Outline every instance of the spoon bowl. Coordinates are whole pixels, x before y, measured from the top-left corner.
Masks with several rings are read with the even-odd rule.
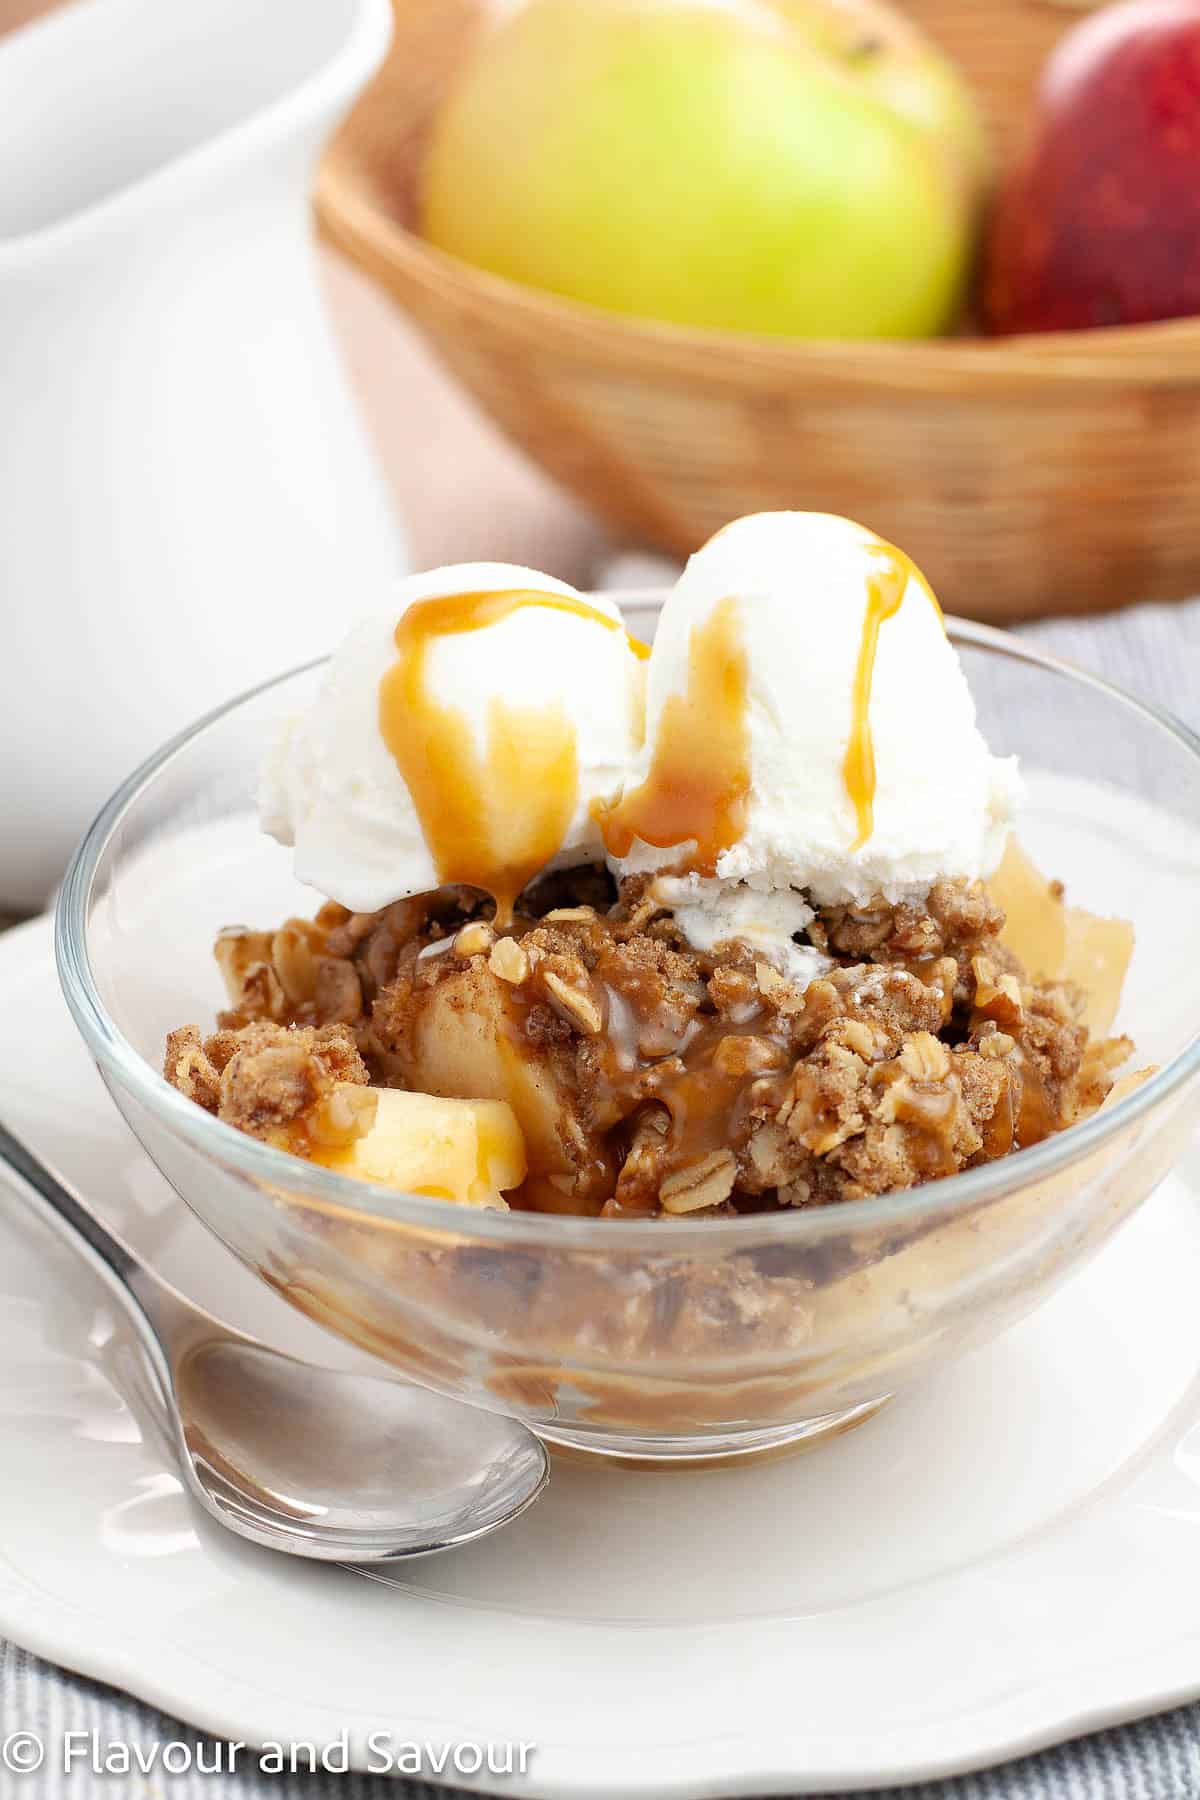
[[[548,1462],[542,1443],[517,1422],[384,1378],[320,1369],[250,1342],[220,1337],[197,1345],[180,1360],[174,1382],[185,1476],[194,1495],[218,1521],[269,1547],[290,1549],[303,1540],[306,1555],[317,1559],[390,1560],[434,1554],[474,1540],[514,1518],[537,1498],[548,1480]]]
[[[99,1276],[137,1329],[157,1421],[176,1451],[180,1476],[192,1496],[217,1522],[260,1546],[312,1559],[369,1564],[433,1555],[479,1538],[513,1519],[535,1500],[549,1481],[549,1460],[542,1442],[520,1422],[392,1379],[319,1368],[270,1348],[221,1323],[151,1271],[92,1211],[86,1201],[0,1123],[0,1167],[33,1210],[50,1223]]]

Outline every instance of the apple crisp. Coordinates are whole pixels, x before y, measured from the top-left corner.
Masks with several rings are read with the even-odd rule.
[[[1100,1106],[1131,1044],[1088,1030],[1086,993],[1058,971],[1031,975],[1002,936],[1004,913],[982,884],[938,880],[923,904],[819,909],[805,934],[821,971],[803,987],[739,942],[702,954],[688,947],[652,878],[631,877],[616,894],[604,872],[592,869],[542,878],[506,930],[497,929],[491,903],[475,890],[453,886],[364,915],[327,903],[312,921],[291,920],[276,931],[226,930],[215,947],[231,1003],[207,1038],[192,1026],[171,1034],[164,1073],[179,1090],[235,1127],[302,1155],[347,1144],[370,1127],[376,1089],[510,1104],[524,1136],[528,1171],[506,1199],[515,1206],[612,1218],[718,1216],[824,1206],[911,1187],[1010,1154],[1068,1126]]]

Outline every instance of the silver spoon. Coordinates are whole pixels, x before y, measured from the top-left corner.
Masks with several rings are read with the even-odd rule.
[[[474,1540],[517,1517],[546,1487],[550,1467],[543,1444],[519,1422],[389,1379],[317,1368],[278,1352],[221,1323],[147,1268],[91,1211],[82,1198],[0,1123],[0,1164],[29,1205],[64,1237],[107,1285],[137,1329],[160,1418],[174,1445],[182,1478],[191,1494],[220,1524],[260,1545],[299,1556],[344,1562],[373,1563],[431,1555]]]

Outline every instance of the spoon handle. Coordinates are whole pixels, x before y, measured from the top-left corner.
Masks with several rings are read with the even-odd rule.
[[[244,1335],[220,1324],[145,1265],[132,1249],[102,1222],[78,1193],[0,1121],[0,1164],[29,1205],[87,1262],[128,1312],[155,1353],[155,1362],[161,1368],[168,1367],[183,1335],[194,1337],[198,1330],[239,1339]]]
[[[141,1266],[131,1250],[99,1221],[82,1200],[0,1121],[0,1160],[19,1177],[25,1188],[32,1190],[40,1212],[49,1216],[61,1235],[81,1240],[103,1264],[105,1276],[110,1284],[114,1276],[123,1288],[129,1288]]]

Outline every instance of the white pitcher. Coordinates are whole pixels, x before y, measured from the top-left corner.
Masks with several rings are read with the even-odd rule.
[[[392,24],[387,0],[82,0],[0,42],[0,908],[33,906],[44,900],[96,806],[143,755],[210,706],[331,646],[354,615],[377,605],[403,567],[403,545],[345,385],[318,290],[308,195],[322,142],[384,55]]]

